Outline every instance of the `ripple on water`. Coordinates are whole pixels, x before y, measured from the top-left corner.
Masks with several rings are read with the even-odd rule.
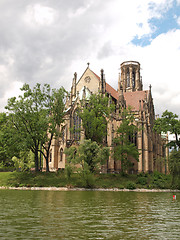
[[[180,234],[180,200],[180,194],[177,194],[177,201],[172,201],[172,193],[150,193],[118,192],[69,192],[37,191],[18,191],[0,190],[0,238],[3,239],[75,239],[141,239],[178,239]]]

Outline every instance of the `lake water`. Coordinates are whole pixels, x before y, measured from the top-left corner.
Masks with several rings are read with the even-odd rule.
[[[173,193],[163,193],[119,192],[78,191],[64,191],[60,192],[54,191],[38,191],[6,190],[0,190],[0,239],[24,239],[66,239],[70,240],[75,239],[110,239],[114,240],[125,239],[180,239],[180,193],[176,193],[176,200],[173,200]]]

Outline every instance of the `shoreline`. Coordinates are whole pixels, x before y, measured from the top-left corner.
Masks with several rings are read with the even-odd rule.
[[[180,192],[180,190],[174,189],[176,190],[168,189],[143,189],[139,188],[135,189],[127,189],[111,188],[107,189],[103,188],[94,188],[90,189],[86,188],[77,188],[59,187],[9,187],[1,186],[0,189],[9,190],[27,190],[50,191],[104,191],[109,192],[107,191],[114,192]]]

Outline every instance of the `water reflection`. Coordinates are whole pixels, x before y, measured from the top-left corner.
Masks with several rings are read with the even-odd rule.
[[[5,239],[94,239],[178,239],[180,234],[180,194],[177,194],[177,199],[174,201],[171,193],[147,193],[125,192],[99,192],[95,191],[69,192],[37,191],[0,190],[0,238]]]

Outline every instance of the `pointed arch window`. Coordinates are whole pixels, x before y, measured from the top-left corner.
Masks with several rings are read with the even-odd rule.
[[[78,115],[77,112],[74,112],[73,119],[73,134],[74,140],[75,140],[79,141],[80,139],[81,124],[81,119]]]
[[[63,149],[61,147],[60,152],[60,161],[63,161]]]
[[[137,133],[136,131],[133,135],[129,135],[129,142],[134,143],[135,146],[138,147],[137,142]]]

